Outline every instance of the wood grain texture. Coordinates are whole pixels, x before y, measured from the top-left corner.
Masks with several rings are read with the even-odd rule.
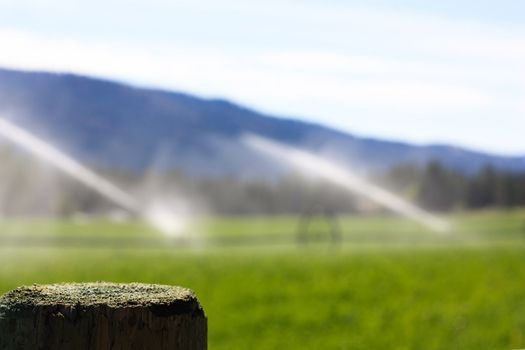
[[[202,308],[193,292],[186,288],[159,285],[137,284],[89,283],[79,284],[36,285],[17,288],[0,298],[0,350],[23,349],[27,350],[38,349],[93,349],[97,350],[108,349],[114,350],[135,349],[153,350],[176,349],[191,349],[199,350],[207,348],[207,320]]]

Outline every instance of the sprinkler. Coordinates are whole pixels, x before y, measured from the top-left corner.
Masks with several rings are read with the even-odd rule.
[[[170,236],[175,236],[181,233],[185,227],[187,222],[170,211],[166,206],[161,203],[153,203],[145,206],[139,202],[139,200],[107,179],[88,168],[77,160],[61,151],[48,142],[30,133],[26,130],[16,125],[4,118],[0,118],[0,136],[29,152],[37,158],[53,166],[65,174],[75,179],[91,189],[97,192],[122,208],[142,218],[147,222],[164,233]]]
[[[395,194],[357,175],[349,169],[334,162],[328,160],[318,155],[282,144],[254,135],[244,135],[241,139],[247,146],[267,156],[299,171],[304,174],[324,180],[336,185],[348,192],[370,200],[399,214],[417,222],[440,234],[444,234],[450,231],[450,223],[418,207]]]

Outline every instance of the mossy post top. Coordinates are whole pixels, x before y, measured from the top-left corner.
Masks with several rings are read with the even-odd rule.
[[[69,283],[23,286],[9,292],[0,297],[0,312],[9,310],[51,306],[76,307],[86,307],[105,306],[111,308],[134,308],[139,307],[150,308],[154,311],[162,311],[163,307],[168,314],[175,314],[192,313],[201,308],[195,295],[190,289],[174,286],[152,284],[132,283],[126,284],[101,282],[93,283]]]
[[[134,349],[141,350],[205,350],[207,346],[207,319],[194,293],[190,289],[173,286],[135,283],[125,284],[99,282],[95,283],[71,283],[24,286],[15,289],[0,297],[0,350],[15,350],[19,349],[32,350],[52,349],[59,350],[105,350],[109,349],[120,350]]]

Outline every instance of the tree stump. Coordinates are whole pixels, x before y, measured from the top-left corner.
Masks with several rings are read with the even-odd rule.
[[[134,349],[155,350],[176,349],[181,350],[192,349],[199,350],[207,348],[207,322],[206,317],[195,295],[191,290],[179,287],[161,285],[100,283],[76,283],[72,284],[37,285],[20,287],[0,297],[0,350],[42,350],[46,349],[97,350],[127,350]]]

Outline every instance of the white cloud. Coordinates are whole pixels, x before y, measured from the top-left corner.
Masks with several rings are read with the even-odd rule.
[[[320,54],[293,53],[284,55],[271,53],[260,55],[256,53],[240,55],[218,51],[187,48],[175,50],[163,50],[161,55],[110,44],[103,45],[83,44],[70,41],[49,39],[15,31],[0,31],[0,43],[4,49],[0,61],[0,65],[21,68],[79,72],[99,76],[115,76],[132,81],[157,84],[167,87],[181,86],[203,94],[226,94],[251,99],[258,95],[280,99],[300,100],[313,98],[318,99],[357,101],[361,103],[378,103],[384,105],[405,105],[408,109],[434,107],[463,107],[486,104],[492,99],[485,93],[470,87],[425,80],[417,80],[406,75],[412,73],[431,72],[435,66],[423,63],[399,62],[379,59]],[[330,69],[337,73],[366,74],[359,78],[312,74],[316,68]],[[405,78],[387,79],[379,77],[390,72],[400,74]],[[379,74],[373,77],[365,76],[372,73]]]
[[[118,35],[106,36],[96,30],[82,39],[66,30],[59,35],[14,27],[0,29],[0,66],[72,72],[116,78],[135,83],[183,90],[208,96],[222,96],[279,114],[301,116],[351,130],[369,133],[388,137],[388,130],[381,126],[395,120],[418,119],[427,130],[418,132],[429,140],[458,140],[465,131],[457,129],[456,125],[467,125],[477,118],[484,118],[488,129],[508,125],[514,129],[524,125],[525,67],[525,27],[452,20],[423,14],[384,12],[345,5],[323,6],[310,3],[274,2],[207,1],[203,2],[154,0],[149,17],[162,12],[173,13],[173,24],[185,14],[184,9],[193,9],[204,16],[198,26],[179,33],[179,27],[166,34],[138,39],[124,34],[138,13],[152,4],[139,1],[132,2],[138,6],[120,15],[130,17],[129,24],[122,24],[122,41]],[[525,145],[515,136],[495,135],[490,149],[510,152],[525,151]],[[78,10],[60,0],[37,0],[40,6],[62,8],[80,12],[89,5],[77,1]],[[467,136],[471,145],[487,144],[486,134],[469,129]],[[393,137],[418,140],[416,132],[391,127]],[[253,45],[246,45],[244,41],[226,41],[229,37],[253,39]],[[216,33],[220,33],[221,42],[206,38]],[[90,8],[104,5],[96,1]],[[229,26],[218,26],[224,22],[231,22]],[[244,36],[236,36],[240,30]]]

